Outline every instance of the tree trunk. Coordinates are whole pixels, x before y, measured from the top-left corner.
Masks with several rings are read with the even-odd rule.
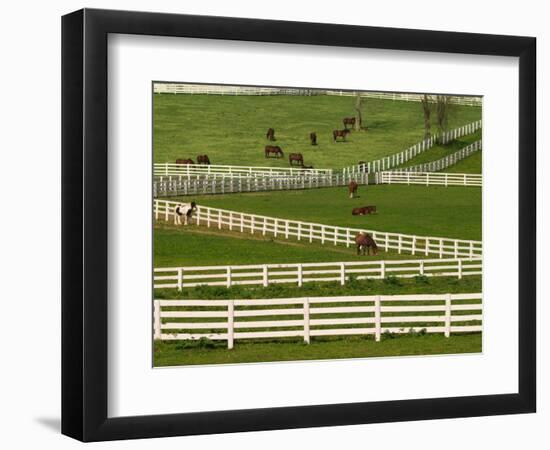
[[[424,139],[429,139],[431,136],[431,125],[430,121],[431,109],[430,99],[427,94],[424,94],[423,98],[421,99],[421,103],[423,108],[424,118]]]
[[[362,115],[361,113],[362,99],[359,93],[356,96],[355,108],[356,112],[355,119],[355,130],[359,132],[362,128]]]

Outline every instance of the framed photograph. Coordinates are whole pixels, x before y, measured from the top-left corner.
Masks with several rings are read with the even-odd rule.
[[[536,43],[535,38],[323,24],[85,9],[62,17],[63,298],[62,303],[62,433],[83,441],[92,441],[535,412],[536,389],[535,232]]]

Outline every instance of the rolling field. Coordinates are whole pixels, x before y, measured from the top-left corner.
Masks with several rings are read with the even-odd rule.
[[[477,152],[457,163],[457,164],[445,169],[445,172],[454,173],[461,173],[482,174],[482,152]]]
[[[332,143],[332,130],[343,128],[342,118],[354,115],[354,98],[330,96],[240,96],[155,94],[153,102],[154,112],[154,162],[174,162],[178,158],[195,158],[200,154],[208,154],[213,164],[251,165],[266,166],[288,166],[287,154],[291,152],[302,152],[306,164],[321,168],[336,168],[354,164],[361,160],[368,161],[399,152],[423,139],[423,117],[420,103],[373,99],[364,99],[363,115],[368,131],[353,132],[346,143]],[[455,106],[448,122],[450,129],[481,119],[481,107]],[[281,146],[286,155],[284,159],[265,159],[263,149],[267,142],[265,134],[269,127],[274,127],[277,141],[273,144]],[[310,146],[309,133],[313,131],[317,133],[318,146]]]
[[[181,198],[182,202],[193,200],[202,205],[256,214],[330,225],[372,229],[381,231],[472,240],[481,240],[481,189],[474,187],[456,187],[389,185],[359,186],[358,198],[348,199],[347,187],[304,190],[197,196]],[[366,205],[377,205],[378,214],[362,216],[351,216],[352,208]]]

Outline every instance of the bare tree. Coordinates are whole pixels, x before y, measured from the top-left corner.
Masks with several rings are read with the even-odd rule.
[[[356,93],[356,97],[355,106],[356,113],[355,118],[356,118],[355,123],[355,130],[359,132],[362,128],[362,111],[361,113],[362,99],[360,93]]]
[[[423,110],[424,118],[424,139],[429,139],[431,136],[431,127],[430,118],[432,110],[432,99],[425,93],[421,99],[421,102]]]
[[[450,101],[451,97],[443,95],[436,95],[436,106],[437,120],[439,131],[443,132],[447,131],[448,125],[448,120],[451,108],[451,104]]]

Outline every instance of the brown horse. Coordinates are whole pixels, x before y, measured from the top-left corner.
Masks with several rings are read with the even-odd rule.
[[[266,134],[266,138],[271,141],[275,141],[275,130],[273,128],[269,128]]]
[[[177,159],[176,162],[176,164],[195,164],[193,160],[191,159]]]
[[[310,133],[310,137],[311,145],[317,145],[317,137],[315,132],[311,132],[313,133]]]
[[[369,214],[376,213],[376,206],[364,206],[366,207],[353,208],[352,211],[352,215],[364,215]]]
[[[347,117],[343,119],[343,124],[346,129],[347,129],[347,125],[355,126],[356,120],[356,118],[354,117]]]
[[[360,255],[362,251],[363,256],[365,254],[365,250],[367,255],[370,255],[370,250],[372,247],[373,255],[376,255],[378,251],[377,245],[373,239],[370,235],[364,232],[360,232],[355,238],[355,242],[357,247],[357,254]]]
[[[282,150],[279,146],[274,146],[268,145],[266,146],[265,147],[265,157],[267,158],[271,156],[269,155],[275,155],[273,156],[277,158],[284,157],[284,154]]]
[[[204,154],[206,155],[198,155],[197,158],[197,163],[199,164],[203,164],[210,165],[211,163],[209,159],[208,155]]]
[[[347,140],[346,139],[346,137],[350,132],[350,130],[349,129],[345,129],[343,130],[334,130],[333,133],[333,138],[334,142],[336,142],[338,137],[342,137],[343,141]]]
[[[298,165],[303,167],[304,163],[303,159],[303,155],[300,153],[292,153],[290,154],[289,155],[289,163],[292,167],[294,160],[297,164]]]
[[[358,186],[357,182],[355,180],[351,180],[349,184],[348,185],[349,197],[351,200],[355,196],[357,192]]]

